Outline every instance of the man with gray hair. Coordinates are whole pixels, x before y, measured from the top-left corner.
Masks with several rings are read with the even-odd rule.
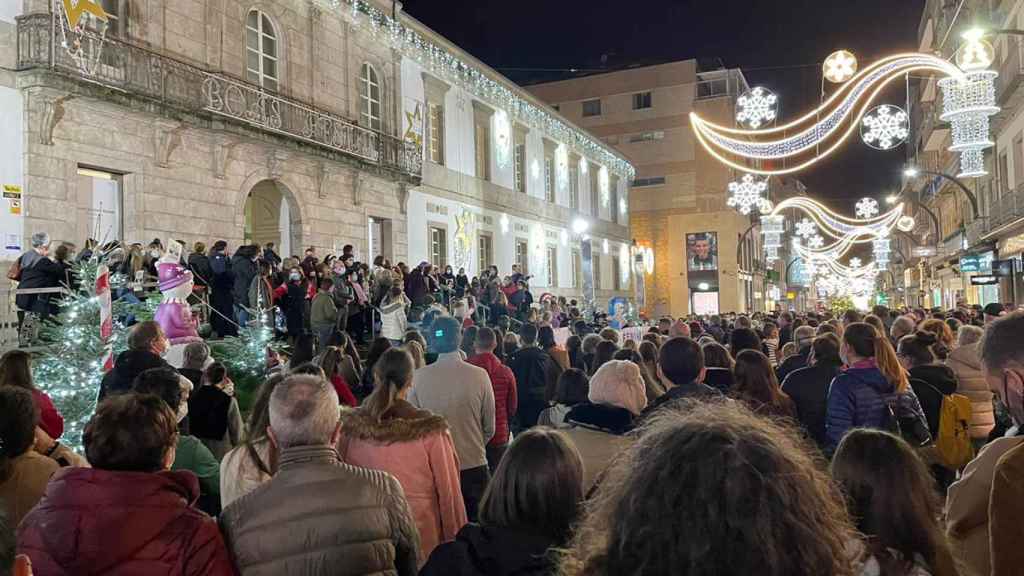
[[[462,323],[449,315],[436,318],[430,328],[429,341],[439,356],[434,363],[415,371],[408,401],[415,406],[443,416],[447,419],[460,465],[460,483],[467,514],[471,521],[475,521],[478,505],[489,480],[486,446],[495,434],[495,399],[488,372],[464,361],[460,354]]]
[[[890,328],[890,339],[895,349],[900,339],[904,336],[914,333],[917,322],[913,316],[903,315],[896,318],[893,322]]]
[[[62,267],[49,258],[51,241],[50,236],[44,232],[39,232],[32,235],[31,240],[32,247],[21,255],[14,265],[17,269],[14,275],[18,283],[18,290],[57,288],[64,274]],[[42,321],[54,311],[50,300],[56,301],[57,294],[44,293],[20,294],[16,296],[15,302],[18,309],[19,331],[23,325],[25,314],[32,314]]]
[[[1019,543],[1021,526],[1024,522],[1024,436],[1012,431],[1007,437],[998,438],[985,445],[976,458],[966,466],[959,480],[950,486],[947,496],[947,530],[957,556],[974,574],[1017,574],[1024,565],[1024,550]],[[989,387],[1008,410],[1017,430],[1024,422],[1024,346],[1024,312],[1016,312],[994,320],[988,324],[979,348],[980,367]]]
[[[812,344],[815,334],[815,329],[807,325],[801,325],[792,332],[793,341],[796,345],[798,350],[796,354],[787,358],[780,364],[776,370],[778,381],[783,382],[788,374],[798,369],[807,367]]]
[[[335,448],[341,434],[337,394],[329,382],[317,376],[298,375],[287,378],[274,389],[270,399],[268,436],[277,459],[277,469],[272,478],[251,492],[231,503],[223,512],[220,519],[225,538],[239,572],[244,576],[299,575],[303,576],[392,574],[415,576],[420,539],[409,507],[399,482],[386,472],[355,467],[342,462]]]

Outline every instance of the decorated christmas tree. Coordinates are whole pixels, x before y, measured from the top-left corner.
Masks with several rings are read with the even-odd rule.
[[[72,271],[78,286],[71,287],[58,306],[58,313],[46,321],[41,328],[36,345],[42,348],[41,354],[34,360],[33,370],[36,386],[49,395],[65,419],[65,431],[62,441],[74,447],[80,447],[83,429],[95,410],[96,399],[104,372],[104,363],[108,356],[108,344],[100,335],[100,300],[96,294],[96,278],[101,262],[95,259],[74,264]],[[127,319],[144,320],[152,318],[153,308],[151,303],[132,304],[116,300],[112,305],[113,332],[110,340],[115,354],[126,348],[127,328],[123,322]],[[116,286],[120,280],[115,278],[110,284]]]

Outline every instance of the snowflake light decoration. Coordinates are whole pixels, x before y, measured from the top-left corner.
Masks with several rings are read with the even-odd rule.
[[[805,217],[795,224],[795,232],[798,237],[809,238],[815,234],[817,227],[813,221]]]
[[[727,205],[735,208],[741,213],[745,215],[750,213],[752,207],[756,206],[762,214],[771,211],[771,203],[761,195],[768,190],[768,180],[756,180],[752,174],[745,174],[739,182],[732,182],[727,186],[730,196],[727,201]]]
[[[851,258],[849,262],[849,266],[852,268],[857,268],[861,267],[862,263],[861,259],[854,257],[856,258]]]
[[[855,208],[856,217],[863,219],[868,219],[876,216],[879,212],[879,206],[877,201],[872,198],[864,198],[856,203]]]
[[[903,143],[909,135],[908,114],[897,106],[883,104],[874,108],[863,117],[861,125],[861,136],[864,143],[878,150],[889,150]]]
[[[822,236],[816,234],[816,235],[812,236],[808,241],[809,246],[814,249],[818,249],[822,248],[824,244],[824,240]]]
[[[831,54],[825,61],[823,67],[824,77],[831,82],[836,83],[842,83],[854,76],[856,72],[858,65],[856,57],[848,51],[844,50],[839,50]]]
[[[777,115],[777,105],[778,97],[768,89],[761,87],[756,87],[738,97],[737,102],[739,109],[736,115],[737,122],[750,128],[755,129],[776,119]]]

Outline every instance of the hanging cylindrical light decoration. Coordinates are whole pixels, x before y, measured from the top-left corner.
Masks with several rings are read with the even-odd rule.
[[[999,112],[1000,108],[996,105],[995,82],[998,72],[986,69],[992,63],[992,46],[982,39],[972,39],[962,48],[957,57],[957,63],[966,72],[962,78],[952,77],[944,78],[938,82],[944,96],[942,120],[950,123],[952,140],[950,151],[961,153],[959,177],[976,177],[986,175],[983,157],[983,151],[994,146],[994,142],[990,139],[990,117]]]

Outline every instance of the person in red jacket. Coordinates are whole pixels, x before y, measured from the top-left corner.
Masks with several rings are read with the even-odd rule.
[[[487,371],[493,388],[495,401],[495,432],[486,448],[488,465],[493,475],[510,442],[509,423],[517,411],[517,402],[516,379],[511,369],[502,363],[500,359],[493,353],[497,344],[496,334],[491,328],[481,327],[477,333],[475,344],[475,355],[467,360],[468,362]]]
[[[11,350],[0,356],[0,386],[14,386],[26,389],[31,392],[35,406],[39,414],[38,426],[53,439],[59,439],[64,432],[64,419],[47,394],[39,390],[34,384],[31,371],[31,355],[27,352],[20,350]]]
[[[22,521],[18,530],[18,552],[28,555],[35,573],[56,576],[110,576],[142,574],[175,574],[185,576],[230,576],[236,572],[216,522],[195,507],[200,492],[196,475],[186,471],[168,471],[175,456],[177,418],[165,402],[155,395],[128,393],[111,397],[100,404],[83,435],[86,455],[93,468],[64,468],[54,474],[41,501]]]

